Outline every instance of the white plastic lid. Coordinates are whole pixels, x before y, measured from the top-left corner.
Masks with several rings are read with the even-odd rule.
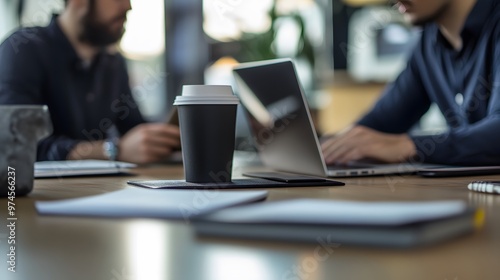
[[[183,88],[182,95],[176,97],[174,104],[175,106],[184,105],[235,105],[239,104],[239,100],[233,93],[231,86],[227,85],[184,85]]]

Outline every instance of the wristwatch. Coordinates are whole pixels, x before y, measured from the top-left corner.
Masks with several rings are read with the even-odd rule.
[[[106,139],[103,144],[103,151],[105,156],[111,161],[116,161],[119,153],[118,141],[113,139]]]

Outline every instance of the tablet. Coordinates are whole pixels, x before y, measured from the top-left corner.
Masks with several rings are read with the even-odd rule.
[[[478,166],[474,167],[445,167],[427,168],[418,170],[417,174],[424,177],[446,177],[469,176],[492,175],[496,175],[500,174],[500,166]]]

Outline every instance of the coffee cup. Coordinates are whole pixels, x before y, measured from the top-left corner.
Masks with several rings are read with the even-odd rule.
[[[233,157],[235,144],[235,131],[237,107],[239,100],[233,93],[231,86],[217,85],[184,85],[182,95],[176,97],[174,104],[178,109],[185,178],[187,182],[200,183],[224,183],[231,182]]]
[[[34,179],[34,165],[37,153],[37,145],[38,141],[47,136],[52,132],[52,126],[47,106],[39,105],[0,105],[0,111],[2,115],[0,119],[0,146],[2,150],[0,154],[0,196],[7,196],[12,197],[25,195],[32,191]]]

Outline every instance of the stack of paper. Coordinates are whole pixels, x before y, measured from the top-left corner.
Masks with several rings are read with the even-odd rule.
[[[263,200],[268,196],[266,191],[233,192],[225,191],[204,191],[182,190],[155,190],[149,189],[127,188],[127,189],[90,197],[58,201],[36,202],[36,208],[40,214],[55,215],[93,216],[102,217],[143,217],[177,219],[189,219],[194,216],[227,207],[256,201]]]

